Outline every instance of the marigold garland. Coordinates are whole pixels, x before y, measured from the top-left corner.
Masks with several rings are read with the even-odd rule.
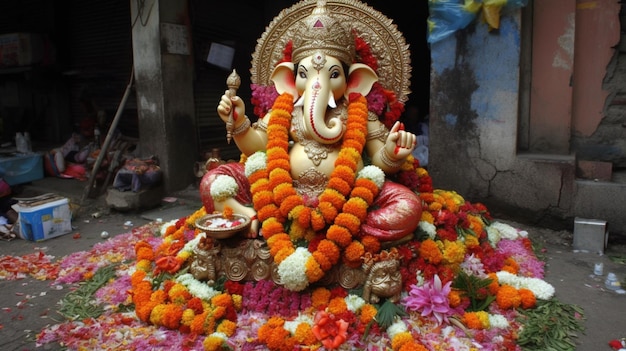
[[[318,197],[318,205],[314,208],[306,206],[302,196],[296,193],[290,171],[288,147],[289,130],[293,108],[293,97],[286,93],[279,96],[274,102],[267,128],[268,140],[266,153],[267,161],[267,169],[253,172],[251,179],[255,179],[251,186],[253,204],[261,222],[262,235],[266,238],[275,262],[279,264],[296,251],[293,241],[301,238],[309,228],[324,235],[319,244],[312,250],[312,254],[304,266],[308,280],[307,284],[317,281],[334,265],[338,263],[342,249],[351,248],[349,261],[356,261],[356,255],[365,251],[364,246],[374,250],[376,245],[350,245],[367,215],[367,209],[377,195],[379,189],[371,180],[364,178],[357,179],[357,172],[367,135],[367,99],[359,94],[351,94],[348,108],[347,131],[343,137],[341,148],[326,188]],[[287,233],[286,224],[288,219],[297,220],[297,227]],[[286,286],[302,288],[302,284],[290,285],[287,281]]]

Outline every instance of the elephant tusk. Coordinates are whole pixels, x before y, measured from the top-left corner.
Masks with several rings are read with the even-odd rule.
[[[328,106],[333,109],[337,107],[336,102],[334,98],[334,96],[332,93],[330,95],[329,93]]]
[[[298,100],[294,103],[294,107],[299,107],[297,106],[301,107],[304,106],[304,96],[300,96],[300,98],[298,98]]]

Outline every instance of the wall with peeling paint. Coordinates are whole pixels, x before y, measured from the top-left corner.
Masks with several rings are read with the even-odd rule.
[[[499,30],[489,31],[486,25],[478,21],[452,36],[431,46],[431,92],[429,170],[436,188],[455,190],[467,200],[486,203],[493,213],[526,220],[535,224],[572,229],[575,217],[602,219],[607,221],[611,230],[626,233],[626,183],[613,179],[605,181],[582,179],[577,175],[578,154],[585,154],[582,140],[594,139],[597,144],[613,147],[612,162],[616,165],[626,156],[626,149],[616,150],[615,145],[624,128],[613,124],[612,133],[607,131],[600,137],[601,130],[611,112],[607,107],[618,93],[607,90],[606,72],[620,71],[614,49],[619,28],[614,24],[620,9],[616,2],[607,0],[588,2],[570,0],[534,1],[532,31],[532,54],[522,53],[522,10],[516,10],[502,16]],[[519,71],[525,64],[529,65],[530,82],[526,87]],[[602,161],[598,154],[590,160]],[[530,62],[521,61],[521,57],[528,57]],[[520,130],[529,133],[520,137]]]

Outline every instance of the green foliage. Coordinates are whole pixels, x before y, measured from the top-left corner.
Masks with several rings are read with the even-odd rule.
[[[485,311],[491,303],[495,299],[494,295],[489,294],[488,287],[492,282],[493,280],[489,278],[484,278],[484,279],[474,275],[470,275],[461,270],[453,280],[452,287],[461,291],[464,295],[468,297],[470,301],[470,305],[466,309],[467,312]]]
[[[584,313],[582,308],[576,305],[571,305],[563,303],[554,298],[548,301],[538,300],[536,308],[532,309],[520,310],[520,317],[517,318],[524,326],[517,341],[524,351],[576,351],[575,339],[578,332],[584,332]]]
[[[379,325],[381,329],[385,330],[396,321],[396,317],[406,316],[407,314],[403,308],[403,307],[389,301],[390,300],[386,300],[378,309],[376,316],[374,318]]]
[[[79,288],[74,291],[69,293],[60,301],[61,307],[59,311],[65,318],[72,320],[77,320],[87,318],[97,318],[104,312],[104,308],[96,303],[93,294],[100,288],[106,284],[115,277],[115,273],[117,265],[109,265],[99,269],[90,280],[79,283]]]

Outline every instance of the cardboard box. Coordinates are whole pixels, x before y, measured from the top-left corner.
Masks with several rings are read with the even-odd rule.
[[[42,241],[72,232],[71,219],[71,211],[68,199],[56,195],[50,194],[50,196],[30,199],[26,201],[20,201],[11,207],[18,213],[19,234],[22,239],[34,241]]]
[[[7,157],[0,155],[0,176],[11,186],[30,182],[44,178],[43,165],[43,155],[38,153],[28,154],[19,154],[17,153]]]

